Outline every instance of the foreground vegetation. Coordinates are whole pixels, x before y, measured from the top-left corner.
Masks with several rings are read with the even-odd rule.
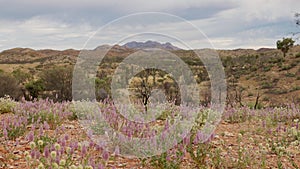
[[[300,113],[299,105],[288,105],[284,107],[268,108],[257,110],[246,107],[227,107],[225,111],[221,122],[213,134],[205,142],[201,141],[204,136],[200,129],[206,121],[208,107],[202,107],[191,133],[182,138],[181,142],[171,149],[159,155],[145,158],[130,158],[123,156],[118,147],[111,151],[105,143],[94,142],[92,135],[84,130],[78,120],[78,116],[71,102],[54,103],[50,100],[26,101],[16,102],[7,97],[0,99],[1,124],[0,139],[0,168],[89,168],[211,168],[300,168],[300,153],[299,149],[300,137],[299,121]],[[149,130],[159,132],[169,124],[168,120],[173,118],[172,109],[159,117],[154,124],[148,126]],[[99,103],[102,114],[106,114],[112,125],[116,124],[113,117],[116,113],[110,104]],[[98,128],[94,128],[94,133],[103,132],[102,124],[97,124]],[[123,127],[132,125],[119,119],[117,122],[123,122]]]

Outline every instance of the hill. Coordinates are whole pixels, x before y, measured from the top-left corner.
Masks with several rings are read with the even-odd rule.
[[[151,41],[149,40],[145,42],[137,42],[135,41],[129,42],[123,45],[123,47],[125,47],[133,49],[141,49],[156,48],[168,50],[179,50],[181,49],[177,47],[172,45],[171,43],[167,42],[163,44],[155,41]]]
[[[253,105],[258,95],[261,106],[267,106],[280,105],[284,103],[300,103],[300,46],[296,46],[291,49],[286,58],[283,58],[282,53],[276,49],[270,49],[264,48],[256,50],[251,49],[217,50],[219,54],[226,72],[228,91],[228,102],[237,102],[244,105]],[[5,72],[11,73],[15,70],[19,69],[25,72],[30,72],[33,76],[38,77],[39,73],[49,68],[59,65],[74,65],[80,51],[71,49],[61,51],[48,49],[42,50],[35,50],[27,48],[15,48],[0,52],[0,69]],[[157,42],[148,41],[146,42],[130,42],[122,46],[114,45],[107,54],[99,68],[99,72],[101,72],[101,76],[107,78],[111,77],[119,63],[127,56],[142,48],[143,49],[150,47],[169,49],[173,53],[177,55],[189,65],[203,92],[202,96],[206,95],[210,85],[209,78],[201,61],[193,51],[180,49],[169,43],[162,44]],[[94,51],[99,52],[111,47],[106,45],[97,47]]]

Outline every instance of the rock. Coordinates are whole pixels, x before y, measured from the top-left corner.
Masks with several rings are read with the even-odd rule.
[[[64,125],[66,129],[74,129],[76,127],[73,125]]]
[[[4,157],[0,156],[0,161],[3,162],[4,162]]]
[[[227,154],[227,152],[221,152],[220,155],[222,156],[226,156]]]
[[[226,137],[234,137],[234,134],[226,131],[224,133],[225,138]]]
[[[19,140],[19,145],[24,145],[28,143],[28,141],[26,140],[21,140],[20,142]]]
[[[216,145],[220,145],[220,142],[218,141],[213,140],[212,142],[211,140],[212,144]]]

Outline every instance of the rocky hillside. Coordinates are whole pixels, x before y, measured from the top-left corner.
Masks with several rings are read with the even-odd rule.
[[[300,102],[300,46],[294,46],[284,59],[280,50],[274,49],[263,48],[256,50],[251,49],[217,50],[220,56],[224,66],[227,78],[227,84],[231,97],[230,102],[240,102],[240,104],[253,104],[259,95],[259,100],[262,105],[276,105],[285,103]],[[48,49],[42,50],[35,50],[27,48],[15,48],[0,52],[0,70],[9,73],[19,69],[36,75],[47,68],[59,65],[75,65],[77,57],[81,51],[70,49],[61,51]],[[191,68],[200,86],[209,86],[209,78],[205,72],[205,68],[202,64],[200,59],[191,51],[183,50],[176,47],[169,43],[161,44],[157,42],[148,41],[146,42],[131,42],[122,46],[116,45],[112,47],[107,45],[97,47],[92,51],[101,51],[110,49],[106,55],[104,62],[99,68],[104,76],[110,76],[121,61],[127,56],[133,53],[140,48],[155,47],[169,49],[175,54],[182,58]]]

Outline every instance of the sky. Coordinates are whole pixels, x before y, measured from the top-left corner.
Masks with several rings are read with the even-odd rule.
[[[253,48],[256,49],[264,47],[275,48],[276,41],[285,37],[290,37],[292,32],[300,32],[300,27],[296,27],[294,15],[296,12],[300,12],[300,0],[226,0],[168,0],[152,1],[130,0],[88,0],[84,1],[80,0],[54,0],[50,1],[32,0],[21,1],[17,0],[0,0],[1,4],[0,15],[0,51],[12,48],[19,47],[38,49],[57,49],[62,50],[71,48],[76,49],[94,48],[100,45],[107,44],[125,43],[127,41],[135,40],[139,41],[154,40],[165,42],[170,42],[182,48],[187,48],[182,44],[187,43],[190,48],[202,48],[210,46],[219,49]],[[148,34],[136,35],[142,32],[150,32],[155,30],[156,34],[152,35]],[[207,40],[203,40],[200,36],[196,36],[198,30]],[[135,16],[143,16],[146,11],[147,17],[139,18]],[[172,37],[172,35],[180,35]]]

